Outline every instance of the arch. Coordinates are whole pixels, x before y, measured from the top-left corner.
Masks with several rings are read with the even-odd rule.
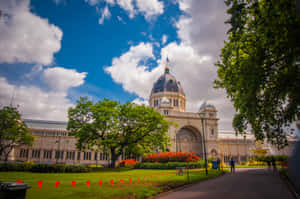
[[[199,130],[195,127],[191,126],[184,126],[180,128],[176,135],[176,151],[179,152],[192,152],[194,153],[201,158],[203,158],[203,154],[202,137]]]

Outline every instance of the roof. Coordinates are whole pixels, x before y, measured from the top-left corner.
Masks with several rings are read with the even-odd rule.
[[[62,130],[66,130],[67,126],[67,122],[63,121],[57,121],[41,120],[25,119],[23,120],[29,128],[34,129],[49,129]]]
[[[185,95],[185,94],[181,85],[179,81],[177,81],[175,77],[169,73],[169,71],[166,67],[165,73],[161,76],[159,78],[154,84],[152,89],[152,93],[165,92],[177,92],[183,94],[181,95]]]

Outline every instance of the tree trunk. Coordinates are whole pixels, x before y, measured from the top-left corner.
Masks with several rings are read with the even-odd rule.
[[[115,153],[117,152],[115,150],[117,149],[113,148],[111,150],[111,163],[110,167],[113,168],[115,168],[115,164],[117,159],[119,155]]]
[[[5,153],[4,155],[5,157],[4,161],[7,162],[8,160],[9,153]]]

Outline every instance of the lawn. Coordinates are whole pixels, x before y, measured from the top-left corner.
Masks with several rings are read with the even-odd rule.
[[[17,180],[21,180],[25,183],[33,187],[27,191],[26,199],[50,199],[59,198],[68,199],[117,198],[145,198],[181,185],[221,175],[221,172],[209,169],[209,175],[205,176],[205,169],[196,169],[190,170],[188,179],[187,175],[177,177],[174,170],[144,170],[140,169],[132,170],[119,170],[103,169],[103,171],[87,173],[42,173],[20,172],[0,172],[0,181],[7,182],[14,182]],[[43,181],[41,189],[38,186],[38,181]],[[59,187],[55,187],[56,181],[60,181]],[[72,187],[72,181],[76,181],[75,188]],[[86,181],[90,181],[90,185],[88,188]],[[99,185],[99,180],[102,180],[102,186]],[[131,177],[132,183],[128,182]],[[121,183],[120,179],[123,179],[123,183]],[[113,185],[111,184],[111,180],[113,180]]]

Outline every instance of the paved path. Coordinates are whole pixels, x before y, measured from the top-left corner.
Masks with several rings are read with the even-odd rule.
[[[287,187],[278,175],[274,177],[267,169],[259,168],[244,168],[242,169],[237,169],[235,174],[227,174],[223,176],[196,184],[181,190],[157,197],[160,199],[228,199],[294,199]]]

